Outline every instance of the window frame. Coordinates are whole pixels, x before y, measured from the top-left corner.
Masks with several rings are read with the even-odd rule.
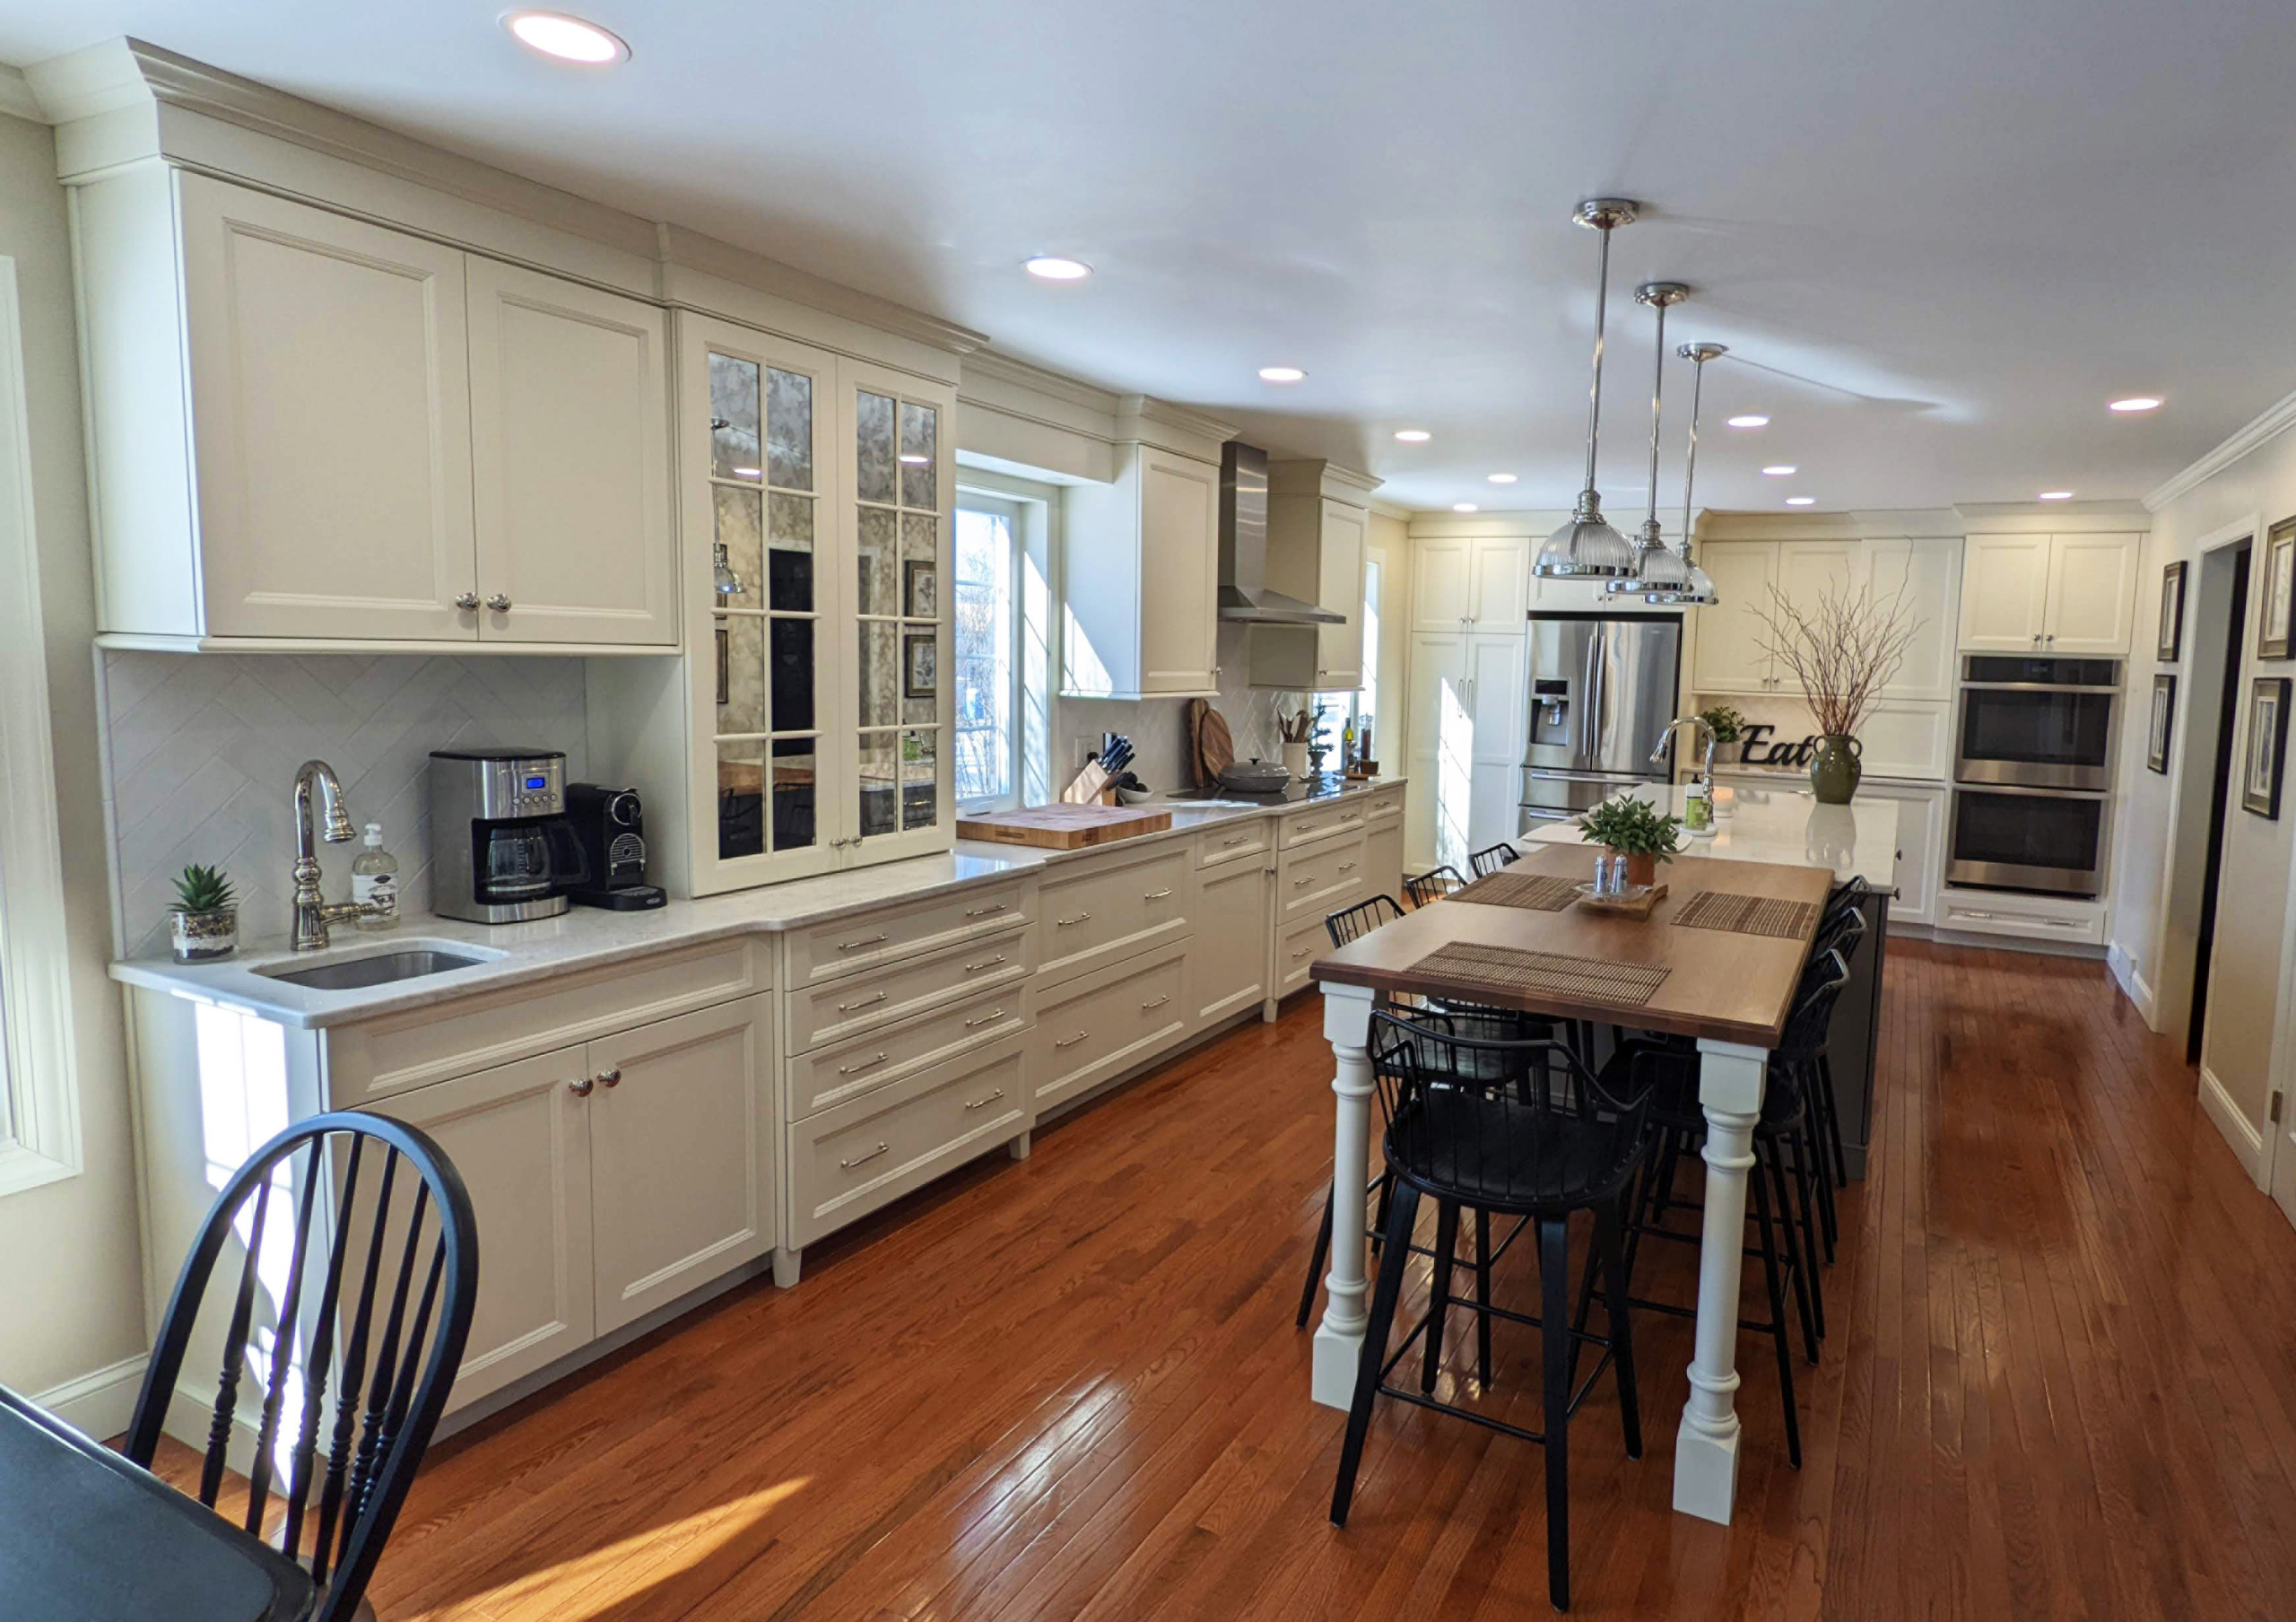
[[[961,658],[957,647],[955,526],[966,510],[988,514],[1004,520],[1007,535],[1006,579],[1012,599],[1008,606],[1005,753],[1008,791],[999,796],[965,798],[955,795],[953,772],[961,727],[952,711],[950,735],[954,802],[960,813],[1007,810],[1021,807],[1026,797],[1025,583],[1028,562],[1028,527],[1026,505],[1010,494],[981,486],[970,476],[971,470],[961,470],[952,513],[951,560],[948,589],[951,681]]]
[[[42,624],[22,337],[15,260],[0,255],[0,1197],[74,1176],[83,1169],[80,1103],[71,1016],[70,964]]]

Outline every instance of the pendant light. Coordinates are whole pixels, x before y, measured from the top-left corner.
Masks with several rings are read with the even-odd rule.
[[[741,578],[732,567],[726,544],[720,542],[713,545],[713,584],[716,594],[722,598],[745,595],[746,589]]]
[[[1665,358],[1665,327],[1667,310],[1689,297],[1691,290],[1680,283],[1649,283],[1636,290],[1636,301],[1655,309],[1657,317],[1650,437],[1648,512],[1636,540],[1632,569],[1628,577],[1608,580],[1605,590],[1613,595],[1675,591],[1686,582],[1688,577],[1681,559],[1664,542],[1657,515],[1664,363]]]
[[[1574,223],[1601,232],[1596,314],[1585,482],[1571,519],[1557,529],[1543,545],[1532,568],[1535,575],[1550,578],[1613,579],[1626,576],[1632,569],[1632,552],[1625,539],[1603,518],[1596,481],[1610,232],[1619,226],[1631,223],[1637,218],[1638,204],[1622,198],[1596,198],[1581,202],[1573,216]]]
[[[1717,343],[1702,342],[1681,344],[1677,353],[1693,362],[1693,398],[1685,466],[1682,552],[1680,560],[1686,579],[1674,589],[1653,591],[1646,596],[1646,601],[1654,605],[1682,606],[1712,606],[1720,600],[1710,577],[1695,562],[1692,543],[1692,492],[1698,437],[1697,429],[1702,389],[1703,364],[1727,353],[1726,346]]]

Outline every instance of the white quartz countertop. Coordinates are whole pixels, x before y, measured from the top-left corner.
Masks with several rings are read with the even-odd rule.
[[[1858,876],[1875,888],[1894,889],[1899,807],[1895,801],[1877,797],[1861,797],[1848,806],[1821,806],[1808,790],[1761,788],[1741,782],[1720,785],[1732,794],[1710,836],[1685,834],[1683,854],[1726,859],[1830,868],[1838,882]],[[1576,822],[1556,822],[1523,835],[1517,843],[1587,843]],[[1659,803],[1673,815],[1682,815],[1686,794],[1684,787],[1653,785],[1626,791],[1634,797]]]
[[[1391,777],[1347,785],[1336,793],[1274,805],[1238,802],[1157,802],[1174,815],[1170,830],[1102,846],[1058,850],[960,840],[952,851],[698,899],[676,900],[648,911],[618,912],[578,906],[554,918],[496,927],[410,912],[395,930],[369,934],[339,925],[326,952],[295,954],[284,934],[248,939],[236,956],[214,964],[178,964],[164,955],[114,962],[110,976],[122,983],[207,999],[300,1029],[344,1025],[501,990],[646,955],[744,934],[778,932],[1022,876],[1065,861],[1110,856],[1235,820],[1292,815],[1404,782]],[[424,947],[479,956],[473,966],[372,987],[331,990],[289,984],[274,972]]]

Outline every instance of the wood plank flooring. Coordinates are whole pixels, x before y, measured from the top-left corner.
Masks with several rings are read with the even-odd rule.
[[[383,1622],[651,1622],[651,1618],[1515,1618],[1545,1615],[1541,1457],[1533,1446],[1394,1404],[1377,1417],[1349,1528],[1326,1523],[1342,1416],[1308,1402],[1309,1337],[1292,1322],[1329,1147],[1329,1064],[1312,995],[1039,1135],[1029,1163],[996,1158],[809,1255],[799,1289],[749,1288],[432,1454],[372,1593]],[[1741,1341],[1746,1441],[1738,1523],[1724,1530],[1669,1513],[1671,1456],[1690,1348],[1687,1323],[1638,1319],[1648,1454],[1624,1460],[1607,1385],[1572,1426],[1575,1615],[1589,1618],[2289,1618],[2296,1615],[2296,1233],[2248,1182],[2196,1104],[2194,1076],[2115,991],[2099,964],[1897,942],[1886,981],[1874,1173],[1844,1203],[1844,1251],[1825,1278],[1831,1335],[1821,1367],[1799,1366],[1806,1466],[1787,1468],[1767,1344]],[[1529,1331],[1500,1325],[1493,1406],[1535,1423],[1537,1351]],[[1649,1248],[1645,1292],[1690,1298],[1690,1260]],[[1518,1247],[1500,1268],[1501,1300],[1535,1300],[1531,1253]]]

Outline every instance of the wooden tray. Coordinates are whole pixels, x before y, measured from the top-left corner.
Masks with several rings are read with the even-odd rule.
[[[1169,809],[1064,804],[958,819],[955,833],[963,838],[1048,849],[1075,850],[1169,830],[1173,817]]]
[[[1639,895],[1619,898],[1606,897],[1597,898],[1581,890],[1575,903],[1578,908],[1598,915],[1617,917],[1637,921],[1647,921],[1658,903],[1667,896],[1668,887],[1663,881]]]

